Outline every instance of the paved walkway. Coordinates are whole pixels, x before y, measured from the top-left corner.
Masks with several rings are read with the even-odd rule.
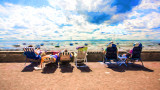
[[[139,62],[134,65],[130,65],[127,67],[123,65],[121,67],[117,67],[113,65],[109,67],[105,64],[98,62],[90,62],[86,64],[89,66],[84,68],[85,67],[77,68],[75,67],[74,63],[71,63],[71,65],[66,67],[64,66],[60,66],[57,68],[52,65],[54,64],[47,64],[47,66],[42,70],[37,71],[33,70],[33,68],[34,64],[30,65],[30,63],[27,63],[28,67],[24,67],[24,63],[0,63],[0,90],[109,90],[107,89],[114,90],[160,90],[160,62],[144,62],[144,66],[143,68]]]

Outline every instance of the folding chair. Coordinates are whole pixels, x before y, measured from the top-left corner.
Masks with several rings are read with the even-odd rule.
[[[41,60],[41,68],[44,68],[45,65],[44,62],[51,63],[55,63],[58,67],[58,60],[57,62],[58,56],[56,55],[57,56],[53,55],[46,55],[42,57]]]
[[[71,54],[70,52],[60,52],[60,62],[70,62],[71,60],[72,55]]]
[[[142,64],[142,66],[144,66],[141,58],[142,45],[143,44],[139,43],[139,46],[135,46],[133,49],[131,58],[130,59],[131,61],[136,60],[140,60]]]
[[[117,57],[121,60],[118,61],[120,67],[122,64],[123,64],[127,66],[126,61],[127,58],[124,54],[122,57],[120,56]]]
[[[105,63],[108,62],[111,64],[111,60],[112,60],[117,63],[118,63],[117,52],[117,48],[115,44],[114,43],[114,48],[113,45],[111,47],[107,47],[106,54],[105,54],[103,62]]]
[[[83,62],[87,63],[87,51],[88,47],[81,47],[76,49],[79,51],[75,53],[75,61],[76,67],[87,67],[85,63],[85,66],[77,66],[77,63],[81,62]],[[79,61],[80,62],[78,62],[78,61]]]
[[[24,54],[26,57],[25,62],[25,66],[28,58],[30,62],[32,59],[32,62],[40,62],[41,60],[41,56],[36,54],[34,48],[32,47],[24,47],[23,50],[24,50]]]

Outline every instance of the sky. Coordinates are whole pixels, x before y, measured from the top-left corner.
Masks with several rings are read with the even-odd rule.
[[[121,40],[160,40],[160,0],[0,0],[0,40],[114,40],[112,39]]]

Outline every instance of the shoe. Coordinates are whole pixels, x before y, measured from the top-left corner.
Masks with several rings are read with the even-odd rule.
[[[34,67],[35,70],[42,70],[42,68],[38,67]]]
[[[130,61],[128,61],[128,63],[133,63]]]

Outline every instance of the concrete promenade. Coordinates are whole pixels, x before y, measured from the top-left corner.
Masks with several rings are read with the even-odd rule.
[[[42,70],[37,71],[33,70],[33,68],[35,64],[30,65],[30,63],[27,63],[27,67],[24,66],[24,63],[0,63],[0,90],[160,90],[160,62],[153,62],[145,61],[144,64],[145,67],[141,67],[141,63],[138,62],[134,65],[130,65],[127,67],[123,65],[121,67],[117,67],[113,65],[109,67],[107,65],[100,62],[89,62],[87,63],[88,67],[77,68],[74,64],[75,63],[71,63],[69,66],[61,66],[61,64],[58,68],[51,64],[47,64],[45,68]]]

